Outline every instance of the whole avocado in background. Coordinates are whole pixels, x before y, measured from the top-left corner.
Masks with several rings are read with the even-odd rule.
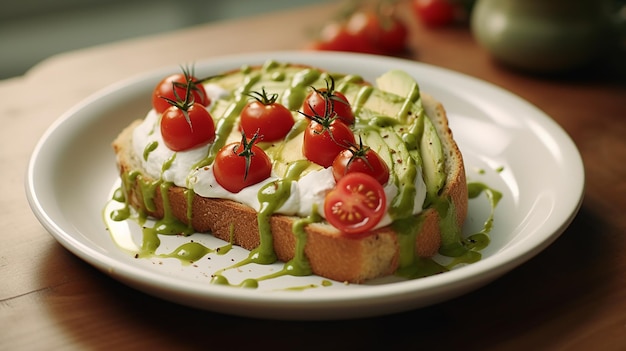
[[[528,71],[543,73],[566,71],[581,67],[611,52],[619,43],[623,32],[624,18],[620,18],[616,10],[616,2],[609,0],[477,0],[471,15],[470,26],[475,39],[498,60],[513,67]]]

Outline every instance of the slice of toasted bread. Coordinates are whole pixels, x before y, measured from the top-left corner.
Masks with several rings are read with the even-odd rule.
[[[399,268],[401,252],[399,236],[392,224],[361,235],[346,235],[323,221],[305,225],[306,241],[304,252],[313,273],[333,280],[360,283],[367,280],[392,274]],[[190,212],[192,228],[198,232],[208,232],[219,238],[249,250],[257,248],[260,244],[260,239],[256,211],[245,205],[231,200],[203,197],[195,194],[190,202],[185,187],[172,186],[167,189],[168,210],[179,220],[187,224]],[[462,156],[453,138],[443,106],[429,95],[422,94],[421,99],[424,110],[435,126],[445,155],[446,181],[438,196],[449,202],[454,210],[453,224],[457,229],[461,227],[467,214],[467,187]],[[156,218],[163,218],[165,211],[163,198],[160,188],[156,187],[153,202],[155,207],[151,210],[146,208],[141,183],[156,181],[143,171],[140,155],[136,155],[132,146],[133,129],[142,122],[138,120],[126,127],[112,143],[117,157],[117,164],[122,175],[131,172],[138,174],[126,188],[128,204]],[[441,244],[443,215],[433,207],[424,209],[420,214],[416,215],[413,223],[418,231],[415,242],[415,254],[420,257],[431,257],[437,253]],[[286,262],[295,257],[297,240],[292,228],[299,217],[274,214],[270,220],[274,252],[279,260]],[[191,202],[191,213],[188,206]]]

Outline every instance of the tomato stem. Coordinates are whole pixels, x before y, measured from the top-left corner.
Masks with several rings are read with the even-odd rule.
[[[244,180],[246,180],[249,172],[252,157],[254,156],[254,152],[252,151],[252,147],[256,142],[259,136],[258,131],[254,134],[252,138],[248,141],[246,136],[245,131],[242,130],[242,139],[239,145],[235,145],[233,148],[233,152],[238,156],[244,157],[245,161]],[[240,147],[243,149],[241,152],[237,152]]]
[[[336,94],[335,93],[335,79],[330,75],[328,80],[325,80],[326,84],[326,90],[321,90],[311,86],[312,89],[330,103],[333,101],[341,103],[349,106],[349,102]],[[330,84],[329,82],[330,79]]]
[[[276,102],[278,98],[278,94],[274,93],[275,94],[268,95],[264,88],[263,86],[262,89],[260,93],[257,91],[253,91],[249,93],[245,94],[255,99],[264,105],[270,105]]]
[[[193,68],[189,69],[188,67],[181,67],[185,79],[185,83],[177,82],[172,82],[172,89],[175,99],[170,99],[163,96],[158,96],[165,100],[171,105],[176,107],[182,111],[186,121],[193,131],[193,127],[188,112],[189,108],[196,102],[192,92],[196,92],[200,94],[204,94],[202,90],[198,86],[198,81],[193,78],[194,73]],[[181,98],[176,88],[186,89],[184,98]]]
[[[312,106],[309,106],[313,112],[313,115],[309,115],[301,111],[296,111],[310,120],[309,124],[310,123],[314,122],[318,124],[322,127],[321,131],[314,130],[314,133],[318,134],[322,134],[325,132],[327,132],[333,142],[338,145],[342,147],[347,148],[351,146],[351,143],[345,140],[342,142],[337,141],[334,136],[332,131],[331,126],[335,120],[339,118],[334,111],[332,103],[331,104],[329,100],[326,96],[324,99],[325,103],[325,111],[324,116],[320,116],[313,108]]]
[[[346,149],[352,154],[351,158],[347,162],[346,168],[356,159],[361,159],[372,171],[374,168],[370,163],[366,156],[367,152],[370,150],[370,147],[363,144],[361,135],[359,135],[359,145],[354,144],[350,144],[350,147]]]

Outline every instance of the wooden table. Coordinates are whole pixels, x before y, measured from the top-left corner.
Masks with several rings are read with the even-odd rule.
[[[161,301],[134,290],[106,276],[68,252],[43,229],[30,210],[24,194],[24,174],[31,151],[44,130],[65,111],[86,96],[129,75],[161,67],[218,55],[265,50],[298,49],[306,42],[306,31],[320,18],[328,18],[335,9],[334,5],[320,5],[225,22],[213,23],[181,31],[90,48],[49,58],[21,77],[0,81],[0,163],[3,171],[0,186],[0,217],[3,229],[0,238],[0,350],[37,349],[177,349],[269,346],[278,349],[349,349],[379,347],[457,349],[560,349],[626,349],[626,136],[626,55],[613,57],[592,68],[563,77],[540,77],[522,74],[498,65],[477,45],[466,27],[426,30],[415,24],[411,28],[411,58],[451,69],[494,83],[530,101],[556,120],[573,138],[584,158],[586,174],[585,198],[580,212],[566,232],[544,252],[490,285],[451,301],[405,313],[370,319],[324,322],[263,321],[209,313]]]

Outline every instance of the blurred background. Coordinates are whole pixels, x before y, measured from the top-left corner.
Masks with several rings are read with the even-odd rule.
[[[209,22],[256,14],[310,4],[323,2],[328,0],[182,0],[175,1],[161,0],[2,0],[0,6],[0,79],[21,75],[38,62],[52,55],[66,51],[129,38],[174,30]]]
[[[179,0],[0,0],[0,80],[21,75],[39,62],[55,54],[105,43],[175,30],[197,25],[326,2],[343,2],[340,11],[332,18],[319,18],[320,29],[308,49],[352,51],[397,56],[404,56],[411,32],[408,24],[418,24],[416,30],[437,30],[443,27],[455,26],[459,29],[471,31],[479,43],[501,61],[526,71],[555,72],[579,68],[600,58],[612,57],[614,62],[622,60],[626,51],[626,0],[555,0],[535,1],[530,7],[525,0]],[[564,11],[553,11],[554,6],[561,6]],[[626,70],[623,63],[615,65]]]

